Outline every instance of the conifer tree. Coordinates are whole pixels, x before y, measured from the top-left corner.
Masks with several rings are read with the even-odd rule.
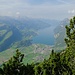
[[[22,62],[23,60],[24,54],[20,54],[22,53],[18,51],[20,50],[16,50],[16,55],[12,57],[9,61],[3,64],[3,68],[0,68],[0,74],[3,75],[23,75],[20,73],[23,73],[23,69],[24,65]]]
[[[74,63],[75,55],[75,18],[74,16],[71,20],[70,18],[70,24],[65,27],[66,28],[66,32],[67,38],[66,36],[65,41],[67,45],[66,50],[64,54],[65,56],[65,61],[66,59],[65,63],[66,61],[68,65],[72,70],[72,73],[75,74],[75,70],[74,72],[75,66],[75,61]]]

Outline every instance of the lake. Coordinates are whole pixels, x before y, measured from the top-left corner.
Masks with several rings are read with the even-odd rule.
[[[50,27],[42,29],[38,31],[38,35],[32,38],[32,41],[33,43],[42,44],[50,45],[54,45],[55,38],[54,37],[54,32],[53,31],[55,27],[54,26],[50,26]]]

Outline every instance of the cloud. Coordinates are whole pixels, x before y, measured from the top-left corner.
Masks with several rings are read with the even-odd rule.
[[[69,10],[68,13],[70,14],[74,14],[75,12],[74,8],[73,10]]]
[[[60,2],[64,4],[68,4],[69,3],[63,0],[58,0],[58,2]]]
[[[41,18],[39,17],[46,18],[56,18],[56,19],[60,17],[60,18],[64,18],[69,16],[74,13],[75,13],[75,10],[73,10],[75,6],[74,2],[75,4],[75,0],[0,0],[0,15],[8,15],[6,14],[11,15],[20,15],[36,18]],[[70,9],[72,10],[69,10]],[[70,14],[67,14],[68,13]]]
[[[75,2],[75,0],[17,0],[24,3],[27,3],[31,5],[38,5],[46,3],[50,4],[54,4],[52,5],[56,4],[60,4],[58,5],[63,4],[74,4]]]
[[[20,15],[20,12],[16,12],[16,15]]]

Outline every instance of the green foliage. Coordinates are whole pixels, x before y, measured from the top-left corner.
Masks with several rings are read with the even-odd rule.
[[[9,32],[8,32],[0,43],[0,46],[3,42],[4,44],[4,41],[8,39],[8,38],[12,36],[12,31],[11,31]]]
[[[70,68],[66,63],[64,59],[61,59],[61,57],[60,53],[55,53],[53,49],[52,52],[52,54],[51,52],[49,59],[43,61],[43,62],[36,64],[32,64],[28,65],[30,64],[25,65],[22,63],[24,55],[25,54],[20,54],[22,53],[18,51],[20,50],[16,50],[16,52],[15,56],[13,56],[10,60],[3,64],[2,68],[0,68],[0,75],[71,75],[72,73],[71,69]]]
[[[75,16],[74,18],[70,20],[70,25],[65,27],[66,29],[67,38],[65,38],[65,43],[66,41],[67,46],[71,47],[75,45]]]
[[[65,59],[66,64],[69,66],[72,71],[72,75],[75,75],[75,60],[74,62],[75,58],[75,18],[74,16],[71,20],[70,18],[70,24],[66,26],[65,25],[66,31],[67,38],[66,36],[65,41],[67,46],[65,50],[61,52],[61,57],[64,61]]]
[[[20,74],[22,71],[23,63],[22,62],[24,55],[22,54],[17,50],[16,51],[16,55],[11,58],[8,62],[4,63],[2,67],[3,67],[0,71],[0,73],[4,73],[1,75],[20,75]]]
[[[24,55],[25,54],[20,54],[22,53],[18,51],[20,50],[16,50],[16,52],[15,56],[12,57],[12,58],[2,65],[2,68],[0,68],[0,75],[33,75],[34,73],[34,69],[33,71],[34,64],[28,65],[30,64],[24,65],[22,61],[23,61]]]
[[[73,17],[70,21],[70,25],[65,27],[66,29],[67,38],[65,38],[65,40],[67,47],[65,52],[63,56],[65,56],[65,59],[69,67],[72,69],[73,75],[75,75],[75,70],[74,72],[75,68],[75,60],[74,62],[75,58],[75,17]]]
[[[35,71],[35,75],[72,75],[72,70],[70,68],[63,59],[61,59],[60,53],[55,53],[52,49],[52,52],[49,59],[47,60],[45,60],[41,63],[34,67]]]

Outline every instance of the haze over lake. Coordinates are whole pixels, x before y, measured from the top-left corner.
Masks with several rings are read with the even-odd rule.
[[[55,41],[54,35],[54,31],[53,31],[55,27],[54,26],[50,26],[50,27],[43,29],[42,29],[38,31],[38,35],[32,38],[32,42],[35,43],[40,44],[53,45],[54,45],[54,39]]]

